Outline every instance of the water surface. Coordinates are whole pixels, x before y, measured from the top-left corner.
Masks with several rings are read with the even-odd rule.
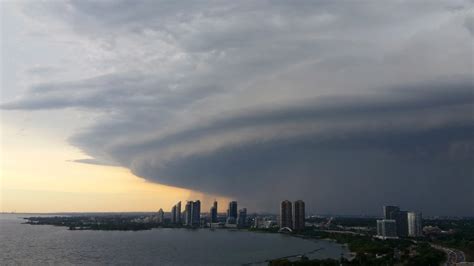
[[[24,225],[22,217],[38,216],[36,215],[20,215],[0,214],[0,265],[21,264],[47,264],[51,265],[78,264],[94,265],[101,264],[126,265],[237,265],[308,252],[319,248],[323,248],[309,257],[314,258],[339,258],[342,250],[348,251],[334,242],[323,240],[308,240],[281,234],[259,233],[244,231],[197,229],[199,230],[181,229],[170,229],[166,228],[141,231],[71,231],[66,228],[47,225]]]

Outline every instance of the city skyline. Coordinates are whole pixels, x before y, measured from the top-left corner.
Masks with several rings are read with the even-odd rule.
[[[240,229],[249,228],[260,229],[264,228],[269,229],[273,228],[277,226],[283,230],[287,230],[290,232],[301,232],[306,230],[306,206],[305,202],[301,200],[297,200],[293,203],[287,200],[280,202],[280,215],[276,215],[264,216],[264,221],[260,215],[255,212],[248,212],[247,207],[239,208],[238,201],[229,201],[226,213],[217,213],[218,204],[217,199],[213,202],[207,213],[201,211],[202,208],[200,200],[187,200],[183,211],[181,213],[181,200],[172,206],[166,218],[162,208],[156,213],[152,213],[145,218],[135,220],[136,222],[153,223],[156,225],[163,225],[175,227],[183,227],[199,228],[203,227],[214,228],[236,228]],[[421,219],[414,220],[412,217],[409,224],[413,227],[409,230],[415,230],[415,225],[421,224]]]
[[[409,1],[405,0],[222,1],[116,0],[0,0],[0,265],[269,265],[328,265],[353,266],[378,265],[462,265],[474,262],[474,0]]]

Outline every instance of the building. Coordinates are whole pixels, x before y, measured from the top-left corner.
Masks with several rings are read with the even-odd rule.
[[[160,209],[157,214],[157,223],[161,223],[160,224],[164,223],[164,213],[163,209],[160,208]]]
[[[408,224],[408,235],[411,237],[416,237],[421,236],[423,235],[422,226],[422,214],[419,212],[408,212],[407,216]]]
[[[181,222],[181,202],[178,202],[177,204],[172,207],[171,212],[171,223],[174,224],[180,224]]]
[[[181,201],[179,201],[176,205],[176,211],[175,216],[176,214],[175,220],[177,224],[181,224],[182,223],[181,216]]]
[[[213,205],[210,209],[210,222],[212,223],[216,223],[218,222],[217,217],[218,209],[218,205],[217,201],[214,201]]]
[[[290,201],[286,200],[281,202],[280,215],[280,222],[279,224],[281,228],[286,227],[291,228],[293,227],[292,214],[292,204]]]
[[[397,206],[383,206],[383,219],[387,220],[392,219],[394,219],[395,215],[400,211],[400,208]]]
[[[386,239],[395,239],[397,238],[396,221],[392,219],[384,219],[382,220],[377,220],[377,235],[379,238]]]
[[[304,201],[300,200],[294,202],[294,209],[293,214],[294,212],[293,219],[293,229],[298,230],[303,230],[305,227],[305,205]]]
[[[178,202],[177,204],[172,207],[171,214],[171,223],[174,224],[181,224],[181,202]]]
[[[195,200],[197,201],[192,202],[191,207],[191,225],[194,226],[200,226],[200,213],[201,205],[199,200]]]
[[[263,222],[262,218],[261,218],[257,216],[254,218],[253,225],[252,227],[255,228],[262,228],[263,226]]]
[[[171,223],[174,224],[176,223],[176,205],[174,205],[171,210]]]
[[[397,229],[397,236],[402,237],[407,237],[408,235],[408,222],[407,211],[399,211],[395,216],[396,223]]]
[[[397,236],[401,237],[405,237],[408,236],[408,223],[407,212],[405,211],[401,211],[399,207],[397,206],[383,206],[383,209],[384,219],[389,220],[395,220],[396,222],[397,232]]]
[[[278,226],[277,222],[273,220],[266,220],[264,223],[264,228],[268,229],[273,228],[277,226]]]
[[[233,218],[229,220],[236,220],[238,215],[237,202],[235,201],[231,201],[230,203],[229,201],[229,206],[227,212],[227,219],[231,218]]]
[[[246,227],[247,225],[247,209],[245,208],[239,210],[237,220],[237,226],[241,228]]]
[[[192,224],[192,214],[191,210],[193,202],[191,201],[187,201],[186,206],[185,204],[185,209],[184,214],[185,212],[184,219],[184,224],[187,226],[191,226]]]

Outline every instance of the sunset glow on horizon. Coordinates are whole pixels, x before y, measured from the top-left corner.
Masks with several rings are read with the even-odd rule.
[[[127,169],[122,167],[98,165],[74,162],[73,160],[86,158],[78,149],[60,141],[49,139],[44,135],[34,135],[30,132],[20,132],[14,129],[2,127],[1,171],[0,212],[37,213],[66,212],[123,212],[158,211],[161,207],[166,212],[178,201],[201,199],[204,210],[211,205],[211,201],[216,199],[220,202],[219,211],[224,211],[228,200],[224,197],[207,195],[196,191],[153,183],[134,175]]]

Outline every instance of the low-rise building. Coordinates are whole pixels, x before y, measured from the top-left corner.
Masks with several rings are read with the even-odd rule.
[[[381,220],[377,220],[377,237],[383,239],[396,239],[398,238],[397,234],[396,221],[392,219],[383,219]]]

